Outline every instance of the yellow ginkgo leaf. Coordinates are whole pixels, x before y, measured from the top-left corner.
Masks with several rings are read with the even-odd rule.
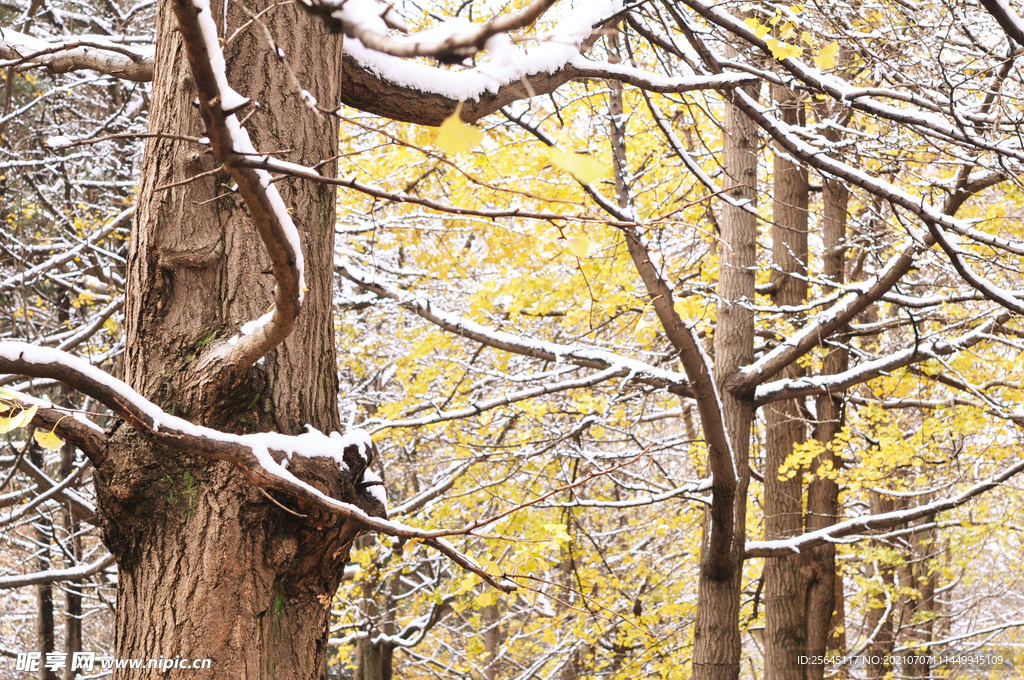
[[[780,32],[780,37],[785,40],[790,40],[796,35],[794,23],[787,22],[783,27]]]
[[[457,106],[455,112],[444,120],[440,127],[434,144],[447,154],[452,155],[470,150],[474,146],[478,146],[483,140],[484,136],[481,131],[463,122],[460,116],[463,105],[461,101]]]
[[[552,165],[571,174],[579,181],[588,184],[611,174],[611,169],[597,161],[580,154],[564,152],[552,145],[549,149],[549,159]]]
[[[502,576],[502,570],[496,562],[487,562],[485,572],[489,575],[497,578]]]
[[[753,30],[759,25],[759,21],[755,18],[748,18],[743,21],[747,27]]]
[[[802,48],[784,43],[770,37],[765,41],[772,53],[773,57],[779,60],[783,60],[789,57],[796,57],[801,55],[803,51]]]
[[[834,41],[821,49],[818,55],[813,58],[817,66],[822,69],[830,69],[836,67],[836,56],[838,55],[839,47],[837,41]]]
[[[689,313],[688,305],[685,300],[678,300],[674,303],[673,308],[677,315],[683,320],[688,320]]]
[[[35,430],[34,437],[38,444],[44,448],[50,450],[59,450],[65,442],[52,431],[46,432]]]
[[[814,41],[813,37],[811,33],[807,31],[803,31],[801,35],[801,39],[804,43],[810,47],[814,47]]]
[[[495,604],[497,601],[497,595],[493,590],[489,590],[474,598],[474,604],[478,606],[487,606]]]
[[[0,434],[2,434],[26,425],[30,423],[39,408],[34,405],[26,409],[24,409],[15,416],[6,418],[0,418]]]
[[[572,254],[578,258],[585,258],[591,253],[593,244],[588,238],[584,237],[580,238],[571,238],[566,241],[566,247]]]
[[[769,33],[770,27],[766,25],[761,24],[758,22],[753,28],[756,37],[760,39]]]
[[[405,543],[403,547],[403,551],[408,552],[413,551],[418,543],[422,542],[422,539],[418,538],[412,538]]]

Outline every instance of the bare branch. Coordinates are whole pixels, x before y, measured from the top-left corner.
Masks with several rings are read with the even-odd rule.
[[[37,572],[19,576],[12,576],[0,577],[0,589],[10,589],[34,585],[49,584],[59,582],[78,582],[102,571],[113,564],[115,560],[113,555],[109,554],[91,563],[84,564],[69,568]]]
[[[150,82],[153,78],[154,52],[152,48],[130,48],[114,43],[95,41],[70,41],[52,43],[8,29],[3,29],[0,33],[0,58],[12,60],[0,66],[43,66],[48,72],[57,74],[81,70],[92,70],[100,73],[135,82]]]

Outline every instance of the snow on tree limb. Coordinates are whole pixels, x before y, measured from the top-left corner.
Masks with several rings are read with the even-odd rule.
[[[12,66],[24,68],[41,66],[51,73],[57,74],[81,70],[91,70],[134,82],[147,82],[153,80],[154,50],[152,46],[131,48],[112,42],[97,40],[66,40],[50,42],[8,29],[3,29],[0,33],[0,57],[9,61],[0,63],[0,67]]]
[[[855,518],[791,538],[766,541],[750,541],[746,543],[745,558],[775,557],[802,552],[818,545],[854,535],[906,525],[910,522],[958,507],[1009,480],[1024,470],[1024,462],[1018,462],[1009,468],[974,485],[955,496],[930,502],[913,508]]]
[[[208,0],[175,0],[173,6],[199,96],[200,105],[213,153],[236,183],[271,259],[273,276],[277,284],[273,311],[244,325],[239,334],[224,342],[212,344],[195,363],[194,370],[201,374],[220,374],[222,370],[232,377],[242,374],[259,359],[279,345],[291,332],[303,301],[305,286],[304,264],[299,234],[268,172],[244,167],[233,162],[246,155],[258,155],[245,129],[241,127],[234,113],[249,102],[227,84],[224,59]]]
[[[681,396],[693,396],[686,375],[652,366],[648,364],[603,350],[579,345],[566,345],[540,340],[524,338],[478,324],[464,317],[443,311],[429,301],[405,293],[347,262],[337,264],[342,274],[361,287],[383,297],[389,298],[423,318],[446,330],[494,348],[555,363],[568,362],[587,367],[605,370],[613,368],[617,370],[611,377],[622,375]]]
[[[705,89],[736,87],[757,80],[753,75],[738,73],[676,77],[668,78],[623,64],[594,61],[583,56],[574,48],[559,44],[555,56],[533,49],[506,63],[495,65],[488,61],[471,70],[446,71],[375,52],[357,43],[346,43],[341,99],[347,105],[400,120],[426,125],[438,125],[453,112],[460,101],[464,102],[461,117],[464,121],[473,122],[517,100],[550,93],[570,81],[615,78],[645,90],[661,92],[682,92]]]
[[[115,563],[114,555],[108,554],[93,562],[79,565],[64,569],[56,569],[30,573],[25,575],[0,577],[0,589],[7,589],[62,582],[74,582],[81,581],[102,571]]]
[[[476,561],[455,549],[444,537],[466,533],[472,529],[426,531],[370,515],[359,507],[333,499],[287,470],[287,461],[293,456],[333,459],[340,466],[344,466],[344,450],[353,446],[364,448],[370,445],[369,436],[359,430],[343,435],[336,433],[325,435],[308,426],[307,433],[295,436],[271,432],[245,435],[236,435],[193,424],[181,418],[167,414],[127,385],[82,360],[60,351],[19,342],[0,342],[0,371],[35,377],[53,378],[100,401],[147,438],[167,447],[212,459],[234,463],[254,486],[267,490],[279,491],[310,505],[357,522],[370,529],[389,535],[407,538],[419,538],[503,592],[511,592],[516,586],[506,579],[492,576]]]
[[[345,33],[346,37],[357,39],[374,51],[401,57],[433,57],[444,63],[458,63],[485,48],[491,39],[503,34],[530,26],[559,0],[534,0],[517,12],[495,16],[485,23],[475,24],[457,18],[422,33],[394,38],[387,35],[387,29],[393,27],[404,28],[404,23],[389,6],[381,6],[371,0],[299,0],[300,7],[325,22],[332,31]],[[605,5],[621,8],[621,0],[610,2],[588,2],[606,11]]]
[[[925,342],[871,361],[866,361],[839,374],[807,376],[758,385],[755,394],[755,403],[760,406],[776,401],[819,394],[839,394],[851,387],[865,382],[891,371],[938,356],[947,355],[969,348],[984,340],[986,335],[1010,319],[1010,314],[1005,313],[990,319],[968,333],[948,341],[941,339]]]

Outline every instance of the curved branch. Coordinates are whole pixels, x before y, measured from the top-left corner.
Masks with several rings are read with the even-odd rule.
[[[1024,470],[1024,462],[1019,462],[1004,471],[976,484],[954,497],[935,501],[918,507],[852,519],[792,538],[768,541],[750,541],[746,543],[745,558],[766,557],[778,557],[800,553],[821,544],[868,531],[876,531],[903,525],[916,520],[956,508],[987,491],[999,486]]]
[[[989,14],[993,16],[1007,35],[1019,45],[1024,47],[1024,21],[1012,8],[1007,1],[996,0],[980,0],[981,4]]]
[[[173,8],[199,95],[200,105],[214,155],[235,181],[271,259],[273,276],[277,285],[273,310],[242,327],[240,334],[211,348],[195,362],[193,370],[200,375],[227,375],[229,383],[286,339],[293,329],[304,296],[304,267],[299,234],[269,174],[265,171],[243,167],[235,162],[239,157],[256,154],[247,134],[232,112],[250,103],[228,86],[224,66],[224,60],[208,0],[175,0]]]
[[[0,66],[42,67],[51,73],[58,74],[81,70],[89,70],[135,82],[150,82],[153,78],[154,54],[152,47],[145,49],[131,48],[103,41],[72,41],[52,43],[5,28],[0,33],[0,58],[12,60]]]
[[[603,350],[576,345],[566,345],[533,339],[524,339],[511,334],[481,325],[457,315],[442,311],[428,301],[398,291],[346,262],[339,266],[341,274],[359,286],[381,297],[392,299],[405,308],[445,330],[497,349],[554,363],[568,362],[585,367],[605,370],[616,367],[625,375],[631,375],[634,380],[682,396],[692,396],[692,390],[686,376]]]
[[[569,81],[617,79],[645,90],[661,92],[682,92],[705,89],[728,89],[756,81],[757,77],[746,74],[735,74],[666,78],[625,65],[590,61],[575,51],[568,51],[557,60],[558,67],[551,68],[552,60],[534,52],[523,55],[510,64],[493,67],[488,62],[473,70],[447,71],[376,53],[356,43],[345,44],[341,101],[348,106],[397,120],[436,127],[447,117],[453,114],[459,102],[464,102],[460,117],[467,122],[473,122],[514,102],[534,96],[549,94]]]
[[[1004,313],[985,322],[975,329],[950,341],[939,340],[929,342],[870,361],[865,362],[841,373],[786,379],[760,385],[755,392],[755,405],[760,406],[776,401],[823,394],[840,394],[849,388],[894,370],[934,357],[948,355],[971,347],[985,339],[987,335],[1010,319],[1010,313]]]
[[[484,49],[488,41],[494,36],[530,26],[558,0],[534,0],[521,10],[512,14],[495,16],[483,24],[472,24],[464,20],[454,19],[436,28],[413,35],[397,38],[390,37],[385,33],[389,23],[404,28],[404,23],[387,7],[379,14],[365,11],[364,6],[353,3],[346,6],[346,0],[299,0],[299,6],[311,14],[321,19],[332,31],[344,33],[346,37],[357,39],[373,50],[398,57],[432,57],[443,63],[458,63]]]

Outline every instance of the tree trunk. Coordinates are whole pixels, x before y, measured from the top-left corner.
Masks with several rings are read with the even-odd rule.
[[[807,590],[806,647],[808,656],[823,656],[828,649],[844,650],[845,634],[833,632],[844,628],[844,606],[841,574],[836,565],[836,549],[834,544],[827,542],[810,550],[811,580]],[[814,437],[827,448],[812,461],[812,472],[816,475],[809,484],[805,528],[810,531],[833,525],[839,518],[839,487],[835,480],[818,474],[823,470],[839,470],[842,461],[830,446],[843,425],[845,414],[842,395],[827,394],[816,399],[817,420]],[[826,279],[842,285],[845,281],[845,249],[847,210],[849,192],[841,182],[827,178],[823,184],[823,213],[822,232],[824,259],[822,275]],[[835,346],[824,356],[822,374],[836,374],[846,370],[849,362],[848,350]],[[825,665],[810,665],[806,671],[807,680],[823,680]]]
[[[42,656],[37,677],[41,680],[57,680],[57,673],[45,667],[46,655],[55,651],[55,625],[53,611],[53,585],[46,583],[35,586],[37,614],[35,630],[37,649]],[[34,560],[37,571],[46,571],[52,568],[50,557],[50,548],[52,529],[44,513],[34,524],[35,539],[39,546],[39,554]],[[29,439],[29,461],[39,469],[44,469],[45,465],[43,450],[33,441]]]
[[[71,662],[75,653],[82,651],[82,605],[81,584],[76,582],[68,582],[64,586],[66,604],[65,609],[65,633],[64,650],[67,655],[67,661],[63,675],[65,680],[72,680],[80,674],[78,670],[73,670]],[[64,525],[68,540],[68,552],[76,561],[80,561],[82,556],[81,540],[77,534],[79,526],[69,505],[65,511]],[[61,450],[60,478],[65,479],[73,472],[75,446],[66,442]]]
[[[324,676],[329,611],[357,526],[308,508],[294,507],[304,518],[288,513],[251,486],[233,466],[152,446],[128,426],[121,426],[113,435],[111,453],[95,475],[105,540],[119,565],[116,652],[120,658],[211,658],[213,670],[123,671],[114,678],[315,678]],[[290,337],[235,385],[219,385],[189,370],[198,355],[235,334],[243,323],[263,315],[272,304],[274,284],[268,258],[240,198],[231,193],[222,173],[171,188],[165,186],[213,169],[213,159],[198,145],[158,138],[147,145],[128,266],[125,371],[130,385],[166,410],[196,422],[233,432],[274,431],[298,435],[306,423],[325,431],[339,429],[332,301],[334,190],[288,180],[277,184],[303,237],[306,286],[305,306]],[[334,119],[315,116],[301,101],[258,24],[252,23],[225,47],[228,78],[234,88],[260,105],[246,124],[256,147],[310,166],[337,154],[338,132]],[[329,34],[294,5],[278,5],[260,17],[302,84],[326,108],[338,104],[343,38]],[[193,102],[196,94],[169,3],[160,9],[150,131],[202,137],[206,133]],[[295,458],[288,469],[333,497],[381,513],[333,462]],[[251,19],[233,2],[225,15],[222,3],[214,2],[213,13],[223,38]],[[244,0],[250,12],[259,13],[271,4],[264,0]]]
[[[777,306],[798,306],[806,301],[808,244],[807,240],[809,187],[806,169],[777,153],[774,158],[772,247],[773,265],[771,276],[773,303]],[[765,667],[767,680],[803,680],[803,671],[798,657],[805,654],[807,570],[803,554],[767,559],[764,566],[765,582]],[[806,438],[806,416],[802,400],[783,400],[765,406],[766,434],[764,484],[764,508],[765,536],[768,541],[799,535],[803,529],[802,469],[794,475],[780,478],[780,470],[796,445],[804,443]],[[784,86],[772,86],[772,93],[784,122],[791,125],[803,124],[803,102]],[[804,372],[794,363],[783,370],[777,378],[797,378]],[[798,325],[800,320],[796,315],[787,315],[788,321]]]
[[[739,677],[741,653],[739,614],[743,555],[745,541],[746,495],[749,478],[749,448],[754,406],[749,400],[739,399],[724,389],[724,383],[737,369],[753,362],[754,318],[747,301],[755,299],[755,271],[756,215],[725,202],[722,211],[719,257],[719,303],[715,339],[715,380],[718,385],[724,419],[731,443],[738,480],[733,506],[734,530],[731,539],[731,567],[726,574],[713,574],[704,564],[710,537],[710,514],[705,513],[702,543],[702,560],[699,578],[693,673],[695,680],[734,680]],[[724,147],[725,177],[722,184],[737,187],[728,192],[735,199],[748,201],[752,208],[756,203],[758,137],[756,126],[736,107],[726,102]]]

